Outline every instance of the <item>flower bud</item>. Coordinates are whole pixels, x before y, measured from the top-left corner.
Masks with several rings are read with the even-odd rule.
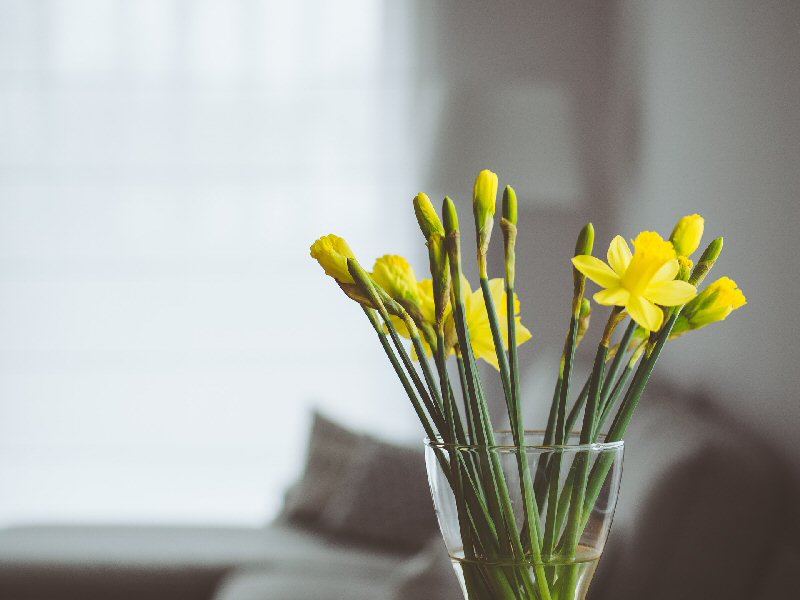
[[[473,200],[473,209],[476,231],[476,237],[478,249],[478,257],[480,274],[482,278],[487,277],[486,268],[486,254],[488,250],[496,207],[498,180],[496,173],[486,170],[479,172],[474,185]]]
[[[326,274],[332,277],[340,283],[352,284],[354,281],[348,269],[347,262],[347,258],[354,258],[354,254],[345,240],[342,238],[333,234],[329,234],[320,238],[314,242],[310,249],[311,256],[319,262]]]
[[[723,238],[719,237],[711,242],[704,251],[695,267],[688,282],[696,286],[702,282],[711,270],[721,253],[723,246]]]
[[[418,283],[412,267],[404,257],[396,255],[386,255],[376,260],[371,278],[391,297],[403,305],[409,304],[418,306],[420,302]]]
[[[592,254],[594,238],[594,229],[592,223],[589,223],[583,227],[578,237],[575,248],[575,256],[588,255]]]
[[[475,181],[473,195],[473,209],[476,225],[479,230],[491,229],[491,224],[495,214],[496,206],[498,183],[498,178],[496,174],[488,170],[483,170],[478,175]]]
[[[594,229],[592,224],[588,223],[582,229],[578,237],[575,248],[575,256],[591,255],[593,249],[594,235]],[[584,294],[586,278],[578,269],[573,267],[573,282],[574,286],[572,314],[577,318],[581,307],[574,302]]]
[[[444,236],[444,229],[440,219],[428,196],[424,193],[419,193],[413,200],[414,209],[417,220],[421,230],[426,240],[429,240],[434,233]]]
[[[690,330],[698,329],[715,322],[725,320],[729,314],[745,305],[747,301],[743,293],[737,286],[736,282],[727,277],[723,277],[710,285],[684,307],[673,329],[671,337],[677,337]]]
[[[451,233],[459,231],[459,224],[458,217],[454,202],[449,197],[445,197],[442,210],[444,226],[446,235],[450,235]]]
[[[685,216],[679,220],[672,232],[670,239],[678,256],[684,256],[688,257],[696,251],[700,243],[704,229],[704,218],[697,214]]]
[[[503,195],[503,218],[515,226],[518,221],[518,213],[517,198],[515,190],[510,186],[506,186]]]

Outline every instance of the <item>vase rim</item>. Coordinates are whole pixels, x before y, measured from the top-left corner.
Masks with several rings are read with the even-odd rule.
[[[539,443],[523,444],[522,448],[534,450],[544,450],[567,452],[593,451],[598,452],[624,448],[624,440],[607,442],[599,441],[586,444],[553,444],[547,445]],[[444,442],[442,436],[436,436],[435,440],[425,437],[423,441],[425,445],[432,448],[464,450],[499,450],[514,451],[520,447],[512,443],[508,444],[497,443],[492,445],[470,444],[453,444]],[[525,430],[524,435],[527,437],[533,435],[544,436],[545,430]],[[511,435],[511,430],[505,429],[495,431],[496,434]],[[569,434],[569,438],[581,436],[579,431],[574,431]],[[604,440],[606,436],[600,435],[598,440]]]

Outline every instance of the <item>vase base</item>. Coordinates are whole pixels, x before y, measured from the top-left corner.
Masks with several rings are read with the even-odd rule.
[[[539,588],[537,576],[544,577],[551,600],[584,600],[600,558],[596,550],[580,547],[576,559],[555,561],[538,564],[531,562],[520,563],[500,560],[466,559],[461,556],[451,557],[451,562],[455,571],[466,600],[493,600],[497,598],[520,600],[539,600],[544,597]],[[527,587],[522,583],[526,578],[529,583]],[[500,585],[505,590],[500,593]]]

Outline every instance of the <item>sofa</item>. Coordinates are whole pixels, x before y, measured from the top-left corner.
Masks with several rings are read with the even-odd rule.
[[[316,413],[313,420],[305,472],[288,492],[283,513],[265,528],[130,526],[23,526],[0,531],[0,600],[136,600],[453,600],[461,595],[443,545],[439,540],[419,449],[391,445],[345,428]],[[794,504],[782,468],[767,446],[702,398],[657,389],[649,391],[628,434],[622,488],[613,527],[590,594],[591,600],[741,599],[794,597],[780,577],[770,576],[768,567],[782,557],[796,533],[787,528],[789,510]]]

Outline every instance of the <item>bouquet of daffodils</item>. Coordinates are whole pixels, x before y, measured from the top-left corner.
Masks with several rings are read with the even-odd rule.
[[[517,347],[531,339],[531,333],[521,324],[519,302],[515,293],[515,251],[518,217],[516,192],[508,185],[503,192],[500,225],[504,241],[505,277],[488,279],[487,254],[495,219],[499,178],[485,169],[475,180],[473,202],[479,286],[475,292],[462,272],[462,240],[456,208],[449,196],[444,199],[441,218],[424,192],[413,199],[415,215],[427,244],[431,278],[419,282],[407,260],[392,254],[377,259],[370,273],[363,268],[344,239],[333,234],[322,237],[311,246],[311,254],[348,297],[360,304],[408,396],[429,440],[441,442],[436,457],[456,500],[463,559],[488,560],[506,567],[479,571],[462,581],[470,598],[571,598],[575,585],[575,570],[547,567],[558,557],[574,558],[592,506],[596,502],[610,465],[598,459],[594,465],[575,460],[566,478],[549,477],[557,458],[529,466],[526,452],[517,452],[522,521],[514,517],[509,486],[497,461],[474,459],[451,450],[461,447],[493,448],[497,443],[476,361],[482,358],[499,371],[514,445],[520,448],[526,443],[521,404]],[[691,258],[700,245],[705,221],[698,214],[681,218],[667,240],[652,231],[640,232],[633,241],[633,251],[622,236],[615,236],[608,249],[606,262],[592,255],[595,230],[589,223],[580,231],[572,260],[573,290],[566,337],[542,446],[562,447],[570,443],[570,433],[579,425],[579,444],[621,441],[666,342],[723,319],[746,302],[735,282],[724,276],[697,293],[721,253],[723,239],[714,239],[694,264]],[[587,278],[602,288],[592,296],[595,304],[609,308],[590,375],[580,388],[571,382],[575,352],[587,332],[594,305],[585,295]],[[524,564],[531,568],[516,571],[507,565]]]

